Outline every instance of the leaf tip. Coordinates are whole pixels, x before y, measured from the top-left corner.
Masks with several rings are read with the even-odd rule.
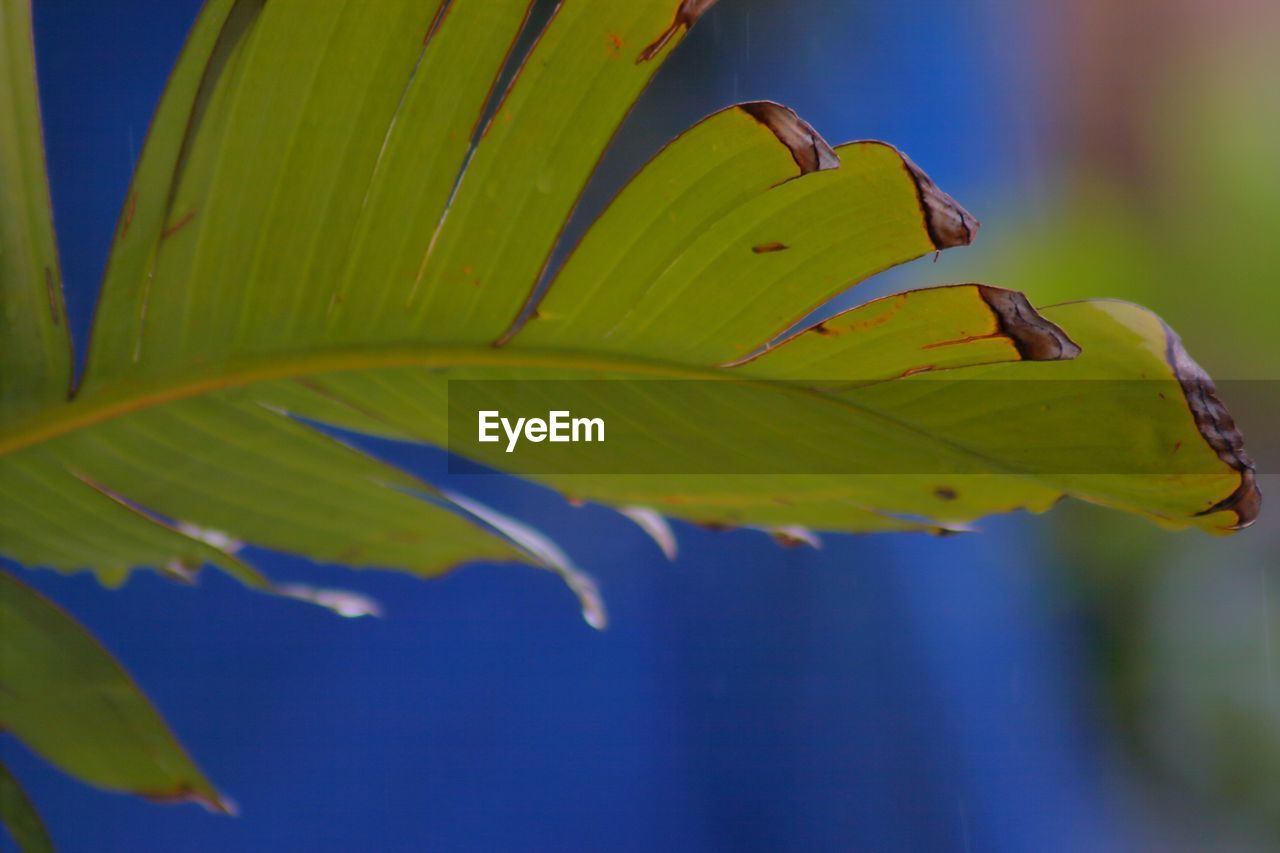
[[[1257,484],[1256,474],[1252,466],[1241,470],[1240,484],[1232,494],[1196,516],[1207,516],[1219,512],[1230,511],[1236,516],[1236,522],[1224,529],[1228,532],[1235,532],[1248,528],[1255,523],[1260,512],[1262,500],[1261,491]]]
[[[819,550],[822,548],[822,541],[816,533],[805,527],[797,525],[788,525],[769,529],[768,532],[776,543],[782,547],[789,548],[808,547]]]
[[[380,604],[370,597],[351,591],[338,589],[318,588],[302,584],[281,584],[273,587],[272,592],[284,597],[306,602],[319,606],[345,618],[380,617],[384,614]]]
[[[152,792],[144,792],[139,795],[145,800],[159,804],[196,803],[211,813],[232,817],[238,816],[239,810],[238,805],[228,797],[205,785],[199,787],[186,783],[170,791]]]
[[[666,29],[652,42],[641,51],[636,60],[637,65],[650,61],[656,57],[681,28],[687,32],[710,7],[714,5],[717,0],[681,0],[674,17]]]
[[[1197,428],[1204,440],[1223,462],[1238,473],[1240,478],[1237,488],[1230,495],[1196,514],[1199,518],[1222,512],[1232,512],[1237,520],[1225,530],[1233,532],[1247,528],[1255,522],[1261,510],[1261,492],[1258,486],[1254,462],[1244,448],[1244,437],[1220,397],[1214,382],[1198,363],[1189,355],[1176,333],[1165,323],[1166,347],[1165,356],[1180,386]]]
[[[951,196],[939,188],[934,181],[905,154],[898,151],[907,172],[915,187],[926,230],[933,245],[937,250],[969,245],[975,238],[981,223]]]
[[[678,555],[678,544],[673,530],[665,517],[652,508],[641,506],[627,506],[619,509],[619,513],[628,518],[640,527],[657,545],[668,561],[674,562]]]
[[[771,131],[775,136],[791,153],[802,175],[817,171],[838,168],[841,162],[835,151],[810,124],[789,108],[771,101],[755,101],[739,104],[738,108]]]
[[[442,496],[459,508],[503,535],[518,549],[532,559],[537,566],[557,574],[578,600],[584,621],[597,630],[603,630],[608,624],[607,611],[594,579],[577,567],[570,558],[556,543],[540,532],[529,526],[458,493],[441,491]]]
[[[977,285],[979,294],[992,312],[996,320],[999,332],[1011,341],[1022,359],[1032,361],[1053,361],[1074,359],[1082,352],[1081,347],[1070,338],[1062,328],[1045,318],[1032,307],[1023,293],[984,285]]]

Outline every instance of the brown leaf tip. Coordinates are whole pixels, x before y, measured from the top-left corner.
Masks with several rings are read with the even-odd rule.
[[[1201,517],[1223,511],[1235,512],[1237,521],[1230,529],[1237,530],[1248,527],[1255,522],[1261,507],[1261,494],[1257,483],[1254,463],[1244,448],[1243,437],[1226,407],[1218,396],[1216,386],[1206,372],[1188,354],[1176,333],[1166,325],[1166,357],[1181,387],[1197,428],[1206,442],[1224,463],[1240,473],[1240,483],[1232,494],[1197,514]]]
[[[938,187],[931,178],[908,157],[899,152],[906,170],[915,186],[928,235],[935,248],[939,250],[970,244],[979,230],[980,222],[967,211],[953,198]]]
[[[802,119],[792,110],[775,102],[760,101],[740,104],[739,108],[770,130],[781,143],[788,148],[802,175],[821,170],[838,168],[840,164],[839,157],[831,147],[817,132],[814,128]]]
[[[1252,525],[1259,515],[1261,506],[1261,492],[1257,484],[1256,473],[1251,466],[1241,471],[1240,484],[1232,494],[1197,515],[1205,516],[1222,511],[1232,511],[1236,516],[1236,523],[1230,526],[1229,530],[1242,530]]]
[[[188,782],[182,782],[172,790],[136,792],[144,799],[159,804],[196,803],[211,813],[233,816],[239,813],[235,803],[226,797],[210,789],[203,790]]]
[[[994,314],[1000,333],[1012,341],[1022,360],[1041,361],[1070,360],[1078,356],[1082,350],[1061,328],[1038,313],[1030,304],[1025,295],[1020,292],[978,284],[978,293]]]
[[[822,543],[817,534],[801,526],[791,525],[771,529],[767,531],[778,545],[785,548],[792,548],[807,547],[821,550]]]
[[[662,33],[637,56],[636,65],[652,60],[666,45],[681,27],[687,32],[697,21],[718,0],[682,0],[672,21]]]

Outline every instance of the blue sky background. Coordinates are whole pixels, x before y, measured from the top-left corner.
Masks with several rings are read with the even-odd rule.
[[[758,532],[714,533],[680,525],[681,558],[670,565],[637,527],[602,507],[573,508],[535,486],[496,477],[453,477],[451,485],[543,528],[600,580],[613,624],[601,634],[581,623],[571,596],[550,573],[480,564],[431,583],[389,573],[355,573],[261,551],[248,554],[275,577],[359,589],[383,602],[385,619],[348,621],[306,605],[251,594],[211,573],[193,590],[141,573],[120,591],[106,592],[89,576],[22,575],[83,620],[137,677],[209,775],[242,809],[233,820],[191,806],[163,807],[82,787],[5,738],[0,746],[66,851],[653,849],[1101,850],[1126,846],[1110,804],[1108,761],[1092,723],[1078,627],[1040,562],[1045,522],[1020,516],[988,521],[982,534],[939,539],[826,537],[822,551],[780,549]],[[1040,180],[1026,105],[1035,80],[1009,75],[1024,60],[1017,13],[1001,2],[723,1],[699,25],[632,117],[588,208],[669,135],[730,101],[766,97],[792,105],[834,142],[873,136],[895,142],[984,220],[983,240],[999,240],[1001,197],[1034,194]],[[71,319],[82,346],[119,207],[154,105],[198,5],[194,0],[35,0],[37,48],[52,189]],[[446,467],[439,453],[366,441],[374,451],[439,482]],[[888,276],[878,289],[948,282],[947,254]]]

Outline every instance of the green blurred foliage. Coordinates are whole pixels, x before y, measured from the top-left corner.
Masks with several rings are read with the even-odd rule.
[[[1280,477],[1263,476],[1264,510],[1255,528],[1229,541],[1158,531],[1138,521],[1077,504],[1045,520],[1052,534],[1044,552],[1088,627],[1101,703],[1109,716],[1139,801],[1158,835],[1175,839],[1181,849],[1280,849],[1280,527],[1264,504],[1267,492],[1276,493]],[[1037,306],[1101,295],[1140,302],[1161,314],[1215,379],[1262,379],[1273,383],[1249,383],[1252,393],[1275,395],[1280,385],[1280,286],[1280,165],[1280,61],[1271,49],[1212,50],[1185,63],[1159,87],[1167,96],[1142,106],[1145,114],[1136,120],[1143,159],[1131,172],[1115,163],[1074,163],[1036,210],[997,210],[1000,219],[1019,224],[983,236],[965,271],[1027,292]],[[1279,442],[1275,401],[1235,408],[1248,444],[1273,447]],[[1226,403],[1240,387],[1226,384]]]

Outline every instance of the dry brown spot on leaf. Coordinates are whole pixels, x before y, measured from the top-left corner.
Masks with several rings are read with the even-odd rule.
[[[654,58],[666,45],[682,26],[687,32],[717,0],[682,0],[670,25],[650,44],[637,56],[636,64],[640,64]]]
[[[124,238],[127,234],[136,213],[138,194],[135,192],[130,194],[126,204],[124,215],[121,222],[119,238]]]
[[[903,293],[897,295],[876,300],[876,304],[882,305],[884,310],[874,316],[859,320],[855,322],[833,326],[829,325],[829,320],[822,323],[825,328],[822,334],[828,334],[839,335],[847,332],[856,333],[880,326],[889,321],[903,308],[909,298],[909,294]],[[851,310],[860,314],[868,306],[862,306]]]
[[[838,168],[840,164],[838,155],[813,127],[803,120],[791,109],[771,101],[759,101],[740,104],[739,108],[770,130],[781,143],[787,147],[800,169],[801,175],[816,171]]]
[[[161,235],[161,239],[167,239],[177,233],[193,220],[196,211],[191,210],[163,230]]]
[[[901,378],[906,378],[921,373],[932,371],[938,368],[935,364],[926,364],[922,365],[914,366],[903,371],[900,375]]]
[[[899,152],[905,168],[915,186],[927,233],[934,246],[938,250],[971,244],[981,224],[952,197],[937,187],[933,180],[906,155]]]
[[[1257,483],[1254,463],[1245,450],[1243,437],[1227,409],[1220,399],[1215,385],[1211,379],[1186,351],[1176,333],[1166,325],[1166,358],[1183,391],[1185,399],[1199,432],[1222,461],[1240,474],[1240,484],[1230,495],[1199,512],[1198,517],[1228,510],[1236,515],[1236,522],[1230,529],[1242,529],[1254,523],[1260,510],[1261,496]]]
[[[983,300],[993,312],[999,332],[1012,341],[1019,354],[1024,360],[1039,361],[1070,360],[1079,355],[1082,350],[1062,329],[1036,312],[1023,293],[978,284],[978,290]]]
[[[1003,338],[1006,337],[998,331],[980,335],[968,335],[958,338],[933,342],[922,345],[921,349],[935,349],[968,344],[983,340],[987,340]]]
[[[1205,516],[1224,511],[1230,511],[1236,515],[1236,523],[1228,529],[1239,530],[1251,526],[1255,521],[1260,511],[1261,501],[1261,493],[1257,484],[1255,470],[1250,467],[1241,471],[1240,484],[1231,495],[1197,514],[1197,516]]]

